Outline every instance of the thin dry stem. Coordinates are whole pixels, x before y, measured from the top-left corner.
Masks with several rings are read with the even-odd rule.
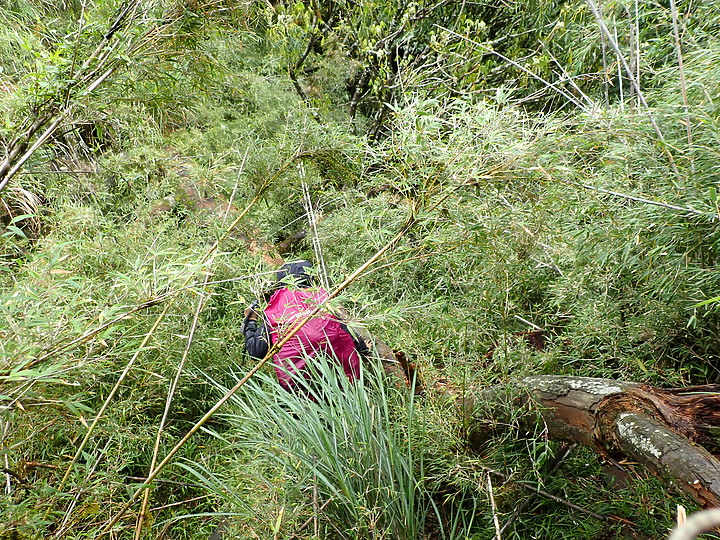
[[[132,307],[127,311],[95,328],[86,332],[80,336],[64,344],[59,345],[28,363],[23,367],[28,368],[33,367],[46,360],[85,342],[104,330],[128,318],[135,313],[159,304],[186,290],[196,288],[197,284],[192,284],[179,287],[157,296],[147,301]],[[205,284],[206,286],[237,281],[241,281],[264,275],[274,274],[274,270],[226,279],[210,281]],[[4,408],[9,408],[15,403],[12,402]]]
[[[682,47],[680,37],[677,6],[675,0],[670,0],[671,11],[673,26],[673,30],[676,48],[678,63],[681,92],[683,98],[685,117],[684,122],[686,126],[688,145],[689,150],[692,150],[693,143],[691,123],[689,113],[689,106],[683,60]]]
[[[150,330],[146,333],[144,338],[140,345],[136,350],[132,357],[126,364],[121,374],[90,425],[74,456],[71,460],[62,478],[58,487],[59,492],[63,490],[76,462],[82,454],[96,427],[102,417],[133,366],[141,354],[146,348],[148,343],[172,306],[174,302],[169,302],[164,308],[160,315],[156,318],[154,323]]]
[[[577,107],[585,112],[589,112],[588,108],[580,101],[576,99],[573,95],[561,88],[555,83],[549,82],[523,66],[498,52],[478,42],[447,28],[437,25],[433,25],[438,28],[470,43],[488,52],[497,56],[525,73],[561,95]]]
[[[490,473],[487,473],[487,482],[489,499],[491,504],[491,509],[495,531],[495,536],[496,540],[502,540],[501,533],[500,525],[497,513],[497,510],[494,497],[493,487],[491,479]]]
[[[640,88],[639,82],[620,49],[616,39],[614,39],[606,25],[604,20],[599,12],[594,0],[587,0],[588,6],[596,19],[601,31],[606,37],[609,43],[614,51],[634,89],[641,104],[659,140],[663,143],[662,147],[664,152],[668,158],[670,166],[677,177],[681,178],[682,176],[677,168],[673,157],[666,145],[664,136],[658,125]]]
[[[150,468],[151,472],[156,466],[163,432],[178,384],[181,376],[191,347],[193,342],[200,315],[206,299],[206,295],[202,294],[199,297],[195,312],[188,336],[187,342],[180,361],[177,368],[175,376],[169,388],[163,413],[156,436]],[[135,533],[135,539],[140,540],[143,526],[149,503],[150,495],[150,489],[147,489],[144,495],[140,513],[139,512]],[[204,281],[203,288],[205,288],[209,279],[209,274],[206,274]]]
[[[76,493],[66,511],[63,521],[58,529],[53,536],[61,539],[67,531],[72,527],[71,519],[72,513],[81,499],[84,490],[80,489]],[[105,454],[113,439],[108,439],[104,447],[99,454],[98,458],[95,460],[87,474],[86,479],[94,474],[100,461],[100,456]]]
[[[582,188],[593,191],[633,201],[656,206],[664,208],[683,212],[698,215],[704,215],[707,213],[695,209],[689,208],[635,196],[613,191],[585,184],[563,179],[554,178],[541,166],[535,167],[541,171],[548,180],[560,182],[569,185]],[[713,217],[717,220],[717,215]]]
[[[313,248],[315,255],[315,259],[318,263],[320,267],[320,276],[322,284],[325,289],[329,289],[329,281],[324,257],[317,227],[318,218],[313,206],[310,193],[309,188],[305,179],[305,171],[301,164],[299,164],[299,173],[302,180],[301,185],[303,193],[303,201],[306,211],[308,222],[310,228]]]

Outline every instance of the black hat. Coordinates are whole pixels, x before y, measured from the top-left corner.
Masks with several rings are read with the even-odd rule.
[[[276,272],[276,276],[278,283],[283,282],[288,282],[293,283],[300,287],[309,287],[313,281],[313,276],[310,275],[305,271],[313,267],[312,263],[306,260],[297,260],[285,264]]]

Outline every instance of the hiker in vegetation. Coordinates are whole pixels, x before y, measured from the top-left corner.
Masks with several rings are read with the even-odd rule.
[[[251,357],[262,358],[267,354],[270,346],[284,337],[284,332],[328,298],[328,292],[314,285],[314,278],[307,272],[313,265],[308,261],[302,260],[285,264],[276,273],[277,281],[275,288],[263,313],[263,320],[259,321],[255,303],[246,309],[243,331],[247,351]],[[350,382],[359,378],[360,358],[368,353],[368,348],[362,339],[355,336],[343,322],[324,309],[319,312],[302,327],[275,355],[273,360],[278,379],[282,387],[288,390],[296,388],[299,382],[308,382],[307,360],[322,353],[339,363]]]

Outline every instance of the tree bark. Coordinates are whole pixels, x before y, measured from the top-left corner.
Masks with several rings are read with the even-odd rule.
[[[674,389],[662,389],[642,384],[594,378],[551,376],[536,376],[521,379],[512,390],[513,406],[530,408],[538,411],[547,428],[547,434],[552,439],[579,443],[594,449],[602,454],[622,455],[641,463],[656,473],[670,480],[704,507],[720,506],[720,460],[716,454],[720,453],[720,384]],[[462,406],[467,410],[480,400],[484,402],[501,399],[499,390],[491,389],[476,393],[470,404],[466,399]]]

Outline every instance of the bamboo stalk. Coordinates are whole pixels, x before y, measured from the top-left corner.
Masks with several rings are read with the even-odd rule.
[[[595,102],[576,84],[574,79],[565,69],[559,62],[549,49],[544,43],[541,43],[544,49],[560,70],[569,83],[580,95],[587,103],[589,107],[593,110],[597,108]]]
[[[620,101],[620,107],[623,114],[625,113],[625,103],[623,82],[622,71],[622,66],[620,61],[618,58],[617,65],[617,70],[618,86]],[[618,41],[617,28],[614,24],[613,30],[616,43]]]
[[[165,306],[160,315],[156,318],[154,323],[131,358],[126,364],[118,379],[95,416],[79,446],[69,464],[62,478],[58,487],[58,491],[62,491],[77,461],[82,454],[96,427],[102,417],[130,371],[142,352],[146,349],[148,343],[164,319],[174,302],[169,302]]]
[[[617,40],[613,38],[602,17],[599,12],[594,0],[586,0],[601,30],[607,38],[618,59],[621,63],[640,102],[658,138],[663,144],[663,151],[668,158],[671,167],[673,171],[678,178],[682,176],[677,168],[672,154],[668,151],[665,138],[652,112],[640,88],[639,83],[618,45]]]
[[[4,463],[5,485],[5,489],[4,489],[6,497],[10,497],[12,494],[12,478],[9,471],[10,469],[9,454],[4,451]],[[8,435],[10,430],[11,422],[8,417],[7,421],[0,419],[0,431],[1,435],[0,439],[0,443],[4,443],[4,442]]]
[[[603,75],[603,86],[604,92],[605,106],[608,107],[609,105],[609,81],[607,55],[607,45],[605,36],[603,32],[600,32],[602,53]],[[602,4],[602,0],[598,0],[598,10],[601,14]]]
[[[320,276],[322,285],[326,290],[329,289],[329,282],[327,270],[317,227],[318,218],[313,206],[310,193],[309,188],[305,179],[305,171],[303,167],[299,167],[299,172],[301,179],[301,186],[303,194],[303,200],[306,212],[308,223],[310,229],[313,248],[316,260],[320,269]]]
[[[491,506],[492,517],[495,530],[495,536],[496,540],[502,540],[499,520],[498,518],[494,495],[492,482],[490,473],[488,471],[487,476],[487,481],[488,493]]]
[[[19,170],[35,152],[55,131],[64,117],[64,114],[59,114],[54,120],[37,139],[33,145],[22,154],[19,159],[12,164],[9,169],[0,182],[0,192],[2,192],[12,178],[16,175]]]
[[[191,347],[193,342],[199,319],[199,317],[205,302],[207,296],[200,294],[194,316],[188,335],[187,343],[180,361],[177,368],[175,376],[169,388],[163,413],[156,436],[150,468],[150,472],[156,467],[162,436],[167,419],[179,381],[181,376]],[[150,490],[145,490],[140,512],[138,516],[135,532],[135,540],[140,540],[144,522],[148,509],[150,494]],[[206,286],[210,276],[206,273],[203,288]]]
[[[675,41],[679,72],[680,84],[684,107],[685,117],[684,122],[686,126],[687,137],[691,160],[692,160],[692,150],[693,142],[692,131],[689,113],[689,105],[687,93],[687,86],[685,76],[682,49],[680,37],[678,18],[678,12],[675,0],[670,0],[670,4],[673,26],[673,30]]]
[[[550,82],[544,79],[525,67],[500,53],[478,42],[442,26],[435,24],[434,26],[438,28],[470,43],[488,52],[497,56],[506,62],[522,71],[543,84],[561,95],[577,107],[585,112],[590,112],[582,102],[578,100],[571,94],[561,88],[555,83]]]
[[[641,63],[641,47],[640,36],[639,13],[639,4],[638,0],[635,0],[634,6],[635,10],[635,23],[634,27],[635,41],[635,51],[636,59],[635,57],[636,67],[636,78],[638,82],[638,85],[640,85],[641,79],[641,73],[640,69]]]
[[[72,512],[75,508],[80,500],[83,493],[83,489],[79,489],[76,493],[66,511],[65,516],[60,526],[53,535],[58,538],[62,538],[67,531],[72,525],[69,523]],[[87,474],[86,479],[93,475],[100,461],[100,456],[105,454],[113,438],[109,438],[90,469]]]
[[[179,287],[157,296],[147,301],[132,307],[118,316],[83,334],[64,344],[59,345],[31,361],[23,366],[26,368],[34,367],[46,360],[85,342],[104,330],[128,318],[132,315],[137,312],[159,304],[186,290],[191,289],[198,285],[192,284]],[[208,281],[204,286],[226,283],[245,280],[260,276],[274,274],[274,271],[268,271],[220,280]],[[14,403],[10,403],[5,407],[10,408]]]
[[[89,93],[95,90],[113,71],[114,66],[98,77],[96,75],[108,60],[109,54],[101,55],[108,50],[108,44],[112,38],[121,28],[122,24],[131,13],[137,10],[140,4],[139,0],[127,3],[93,52],[86,59],[72,78],[73,82],[69,83],[57,93],[54,99],[46,101],[41,108],[41,112],[35,118],[32,127],[13,141],[7,148],[11,149],[0,167],[0,193],[4,190],[10,181],[35,152],[52,134],[56,130],[63,118],[71,112],[72,108],[68,103],[70,93],[73,88],[82,83],[89,83],[85,91]],[[53,120],[40,137],[26,150],[33,136],[51,120]],[[99,60],[97,67],[88,73],[83,74],[95,60]],[[58,105],[61,101],[65,102],[64,106]],[[22,152],[20,157],[16,162],[17,155]]]

